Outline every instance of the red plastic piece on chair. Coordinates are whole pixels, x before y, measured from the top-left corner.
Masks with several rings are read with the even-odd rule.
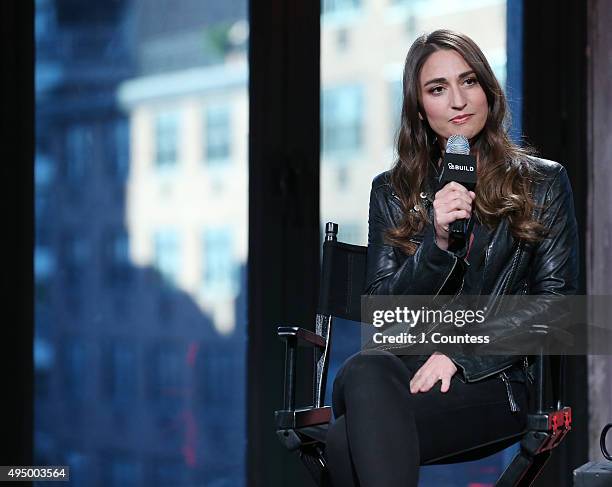
[[[557,446],[571,429],[572,420],[570,407],[566,407],[560,410],[552,412],[548,414],[548,419],[549,439],[540,447],[539,452],[549,450]]]

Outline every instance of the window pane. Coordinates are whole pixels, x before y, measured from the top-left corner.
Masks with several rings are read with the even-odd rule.
[[[210,296],[225,297],[233,296],[238,290],[238,281],[236,261],[234,254],[233,242],[231,229],[227,227],[209,228],[204,232],[203,253],[204,257],[203,280],[203,284],[202,291]]]
[[[176,284],[180,267],[180,253],[178,232],[171,230],[157,230],[154,236],[154,249],[155,255],[154,259],[155,267],[167,282],[168,284],[172,285]]]
[[[395,146],[400,120],[402,97],[402,70],[408,49],[418,35],[443,27],[460,31],[472,37],[483,50],[502,85],[506,83],[506,0],[361,0],[324,0],[321,21],[321,228],[329,220],[339,224],[339,241],[367,245],[369,191],[373,177],[390,168],[397,157]],[[510,459],[512,449],[475,463],[422,468],[420,486],[439,486],[492,485]],[[359,340],[350,334],[353,327],[339,327],[333,332],[347,335],[336,338],[334,342],[343,346],[334,348],[330,366],[330,381],[344,359],[357,351]]]
[[[206,123],[205,127],[206,145],[206,158],[208,162],[220,162],[227,161],[230,155],[231,139],[231,130],[230,105],[220,106],[213,105],[206,108]]]
[[[346,157],[361,150],[362,142],[363,111],[362,102],[362,90],[360,86],[344,86],[326,89],[322,93],[323,100],[322,119],[323,134],[322,139],[322,151],[331,157]]]
[[[157,0],[86,1],[36,0],[36,147],[35,176],[36,240],[33,254],[36,280],[35,333],[35,463],[71,465],[71,485],[138,486],[198,485],[245,486],[245,416],[246,294],[248,163],[248,26],[246,0],[175,1]]]
[[[362,0],[323,0],[323,6],[322,11],[327,14],[334,13],[345,13],[349,11],[358,9],[362,4]]]
[[[166,113],[162,112],[157,114],[155,118],[155,133],[154,137],[155,143],[155,164],[161,167],[166,166],[171,166],[177,163],[178,150],[179,122],[179,116],[175,113]]]
[[[91,157],[94,147],[94,138],[91,127],[83,124],[74,124],[68,128],[66,135],[65,160],[65,170],[66,180],[74,184],[80,184],[86,176],[87,168],[87,162]]]

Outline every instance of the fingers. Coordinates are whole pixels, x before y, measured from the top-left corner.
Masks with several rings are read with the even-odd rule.
[[[414,394],[420,392],[428,392],[438,381],[442,380],[441,392],[446,393],[450,387],[451,377],[449,374],[437,375],[431,373],[429,374],[422,374],[418,378],[416,373],[410,383],[410,392]]]
[[[440,391],[443,393],[449,392],[448,391],[450,387],[451,378],[449,376],[445,376],[441,378],[442,382],[442,383]]]
[[[420,392],[427,392],[430,388],[426,388],[425,385],[426,374],[423,374],[420,369],[414,376],[410,383],[410,392],[414,394]]]
[[[436,193],[433,203],[434,211],[434,220],[437,238],[443,240],[448,230],[448,225],[456,220],[467,219],[471,217],[473,203],[475,196],[474,191],[469,191],[462,185],[456,182],[450,182],[444,186],[441,190]]]
[[[435,197],[433,204],[435,209],[441,209],[445,207],[449,206],[453,204],[464,204],[471,208],[472,204],[472,198],[468,194],[455,191],[450,191],[452,192],[447,192]]]
[[[471,215],[471,212],[466,210],[455,210],[444,214],[444,215],[437,219],[438,225],[445,226],[459,219],[469,219]]]
[[[439,202],[436,206],[437,206],[436,211],[444,213],[447,213],[458,210],[463,210],[467,212],[471,213],[472,207],[471,203],[461,198],[454,198],[448,202],[444,201]]]
[[[414,394],[416,393],[429,391],[438,381],[442,381],[440,391],[445,394],[450,388],[451,379],[456,371],[456,367],[449,358],[442,354],[433,353],[429,358],[414,375],[410,383],[410,392]]]
[[[441,378],[441,374],[433,368],[427,367],[427,362],[417,371],[410,382],[410,389],[411,393],[426,392],[430,390]]]
[[[450,193],[454,193],[466,196],[473,200],[475,197],[475,193],[472,191],[468,191],[468,189],[464,186],[459,183],[452,181],[439,190],[435,195],[435,199],[441,198]]]

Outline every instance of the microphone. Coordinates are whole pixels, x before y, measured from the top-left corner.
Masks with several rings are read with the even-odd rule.
[[[476,166],[476,160],[474,156],[470,155],[470,149],[468,139],[462,135],[451,135],[448,139],[444,158],[442,171],[439,178],[439,189],[453,180],[454,181],[464,186],[470,191],[474,191],[477,179]],[[461,250],[466,244],[468,237],[468,220],[464,219],[460,219],[453,222],[449,225],[449,250],[454,251]]]

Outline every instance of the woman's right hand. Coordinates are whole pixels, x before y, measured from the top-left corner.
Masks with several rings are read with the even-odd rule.
[[[449,227],[451,223],[459,219],[469,219],[471,216],[473,200],[476,194],[472,191],[468,191],[465,187],[454,181],[447,184],[439,191],[435,195],[433,203],[434,213],[434,226],[437,246],[444,250],[448,249]]]

